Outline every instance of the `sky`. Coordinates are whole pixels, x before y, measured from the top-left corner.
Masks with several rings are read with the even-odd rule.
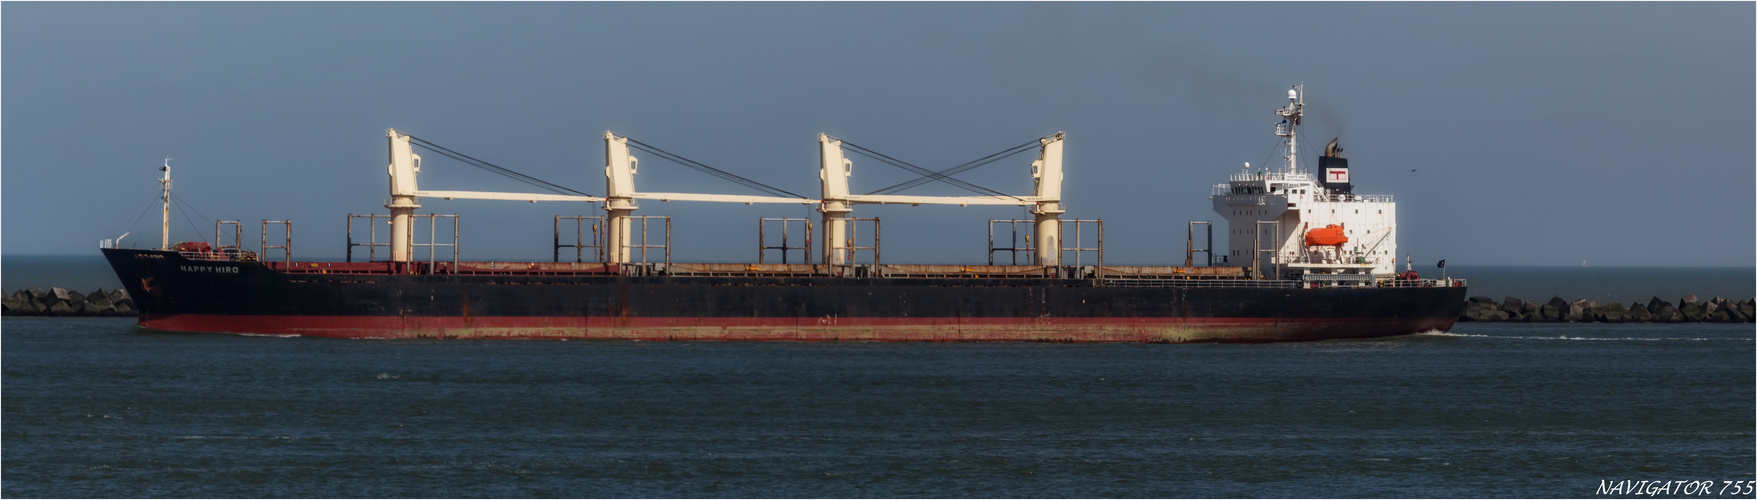
[[[604,194],[602,133],[607,130],[788,191],[813,196],[818,192],[816,135],[822,132],[923,167],[943,169],[1055,132],[1066,132],[1065,218],[1104,219],[1106,264],[1181,265],[1187,220],[1215,220],[1209,190],[1243,165],[1271,161],[1277,109],[1294,83],[1308,92],[1303,138],[1315,146],[1340,137],[1357,193],[1396,196],[1401,250],[1421,262],[1481,265],[1751,266],[1757,253],[1757,143],[1753,3],[1697,3],[29,3],[0,3],[0,254],[95,254],[99,240],[130,233],[124,246],[157,246],[158,165],[169,155],[181,208],[173,211],[172,240],[212,240],[214,218],[244,220],[245,246],[261,245],[260,220],[293,220],[295,260],[342,257],[346,214],[387,213],[386,128],[394,128],[489,162],[592,194]],[[1018,207],[860,206],[852,215],[881,218],[886,263],[984,263],[990,219],[1031,218]],[[602,215],[597,205],[424,199],[421,213],[460,214],[464,260],[547,260],[552,252],[554,215]],[[673,216],[673,261],[754,262],[760,217],[818,217],[806,206],[648,201],[635,214]],[[638,152],[640,191],[762,194]],[[543,192],[428,153],[419,179],[422,189]],[[1008,193],[1030,193],[1029,153],[961,174],[958,178]],[[853,191],[863,193],[914,178],[906,172],[854,155]],[[937,182],[903,194],[968,195]]]

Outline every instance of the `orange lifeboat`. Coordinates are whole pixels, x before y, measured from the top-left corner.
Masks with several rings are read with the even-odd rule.
[[[1326,246],[1339,247],[1348,241],[1342,226],[1332,224],[1322,228],[1309,230],[1305,235],[1305,246]]]

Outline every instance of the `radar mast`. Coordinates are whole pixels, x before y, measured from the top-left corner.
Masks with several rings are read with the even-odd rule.
[[[1276,135],[1286,138],[1286,147],[1284,173],[1289,175],[1298,173],[1297,154],[1297,141],[1296,132],[1303,110],[1303,82],[1289,90],[1287,95],[1290,102],[1287,107],[1276,110],[1276,114],[1282,116],[1284,120],[1276,126]]]

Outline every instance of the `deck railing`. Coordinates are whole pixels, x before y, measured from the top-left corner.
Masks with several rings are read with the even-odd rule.
[[[1377,288],[1416,288],[1461,287],[1467,283],[1462,279],[1375,280],[1371,281],[1331,283],[1296,280],[1209,279],[1152,279],[1108,278],[1103,280],[1103,285],[1109,287],[1138,288],[1309,288],[1352,287]]]
[[[1270,181],[1310,181],[1314,179],[1311,174],[1298,173],[1294,174],[1288,174],[1272,172],[1250,172],[1244,173],[1232,174],[1229,180],[1237,182],[1248,181],[1257,181],[1261,180]]]
[[[1377,203],[1389,203],[1393,201],[1393,195],[1369,195],[1347,194],[1317,194],[1315,195],[1306,195],[1310,201],[1321,202],[1354,202]]]

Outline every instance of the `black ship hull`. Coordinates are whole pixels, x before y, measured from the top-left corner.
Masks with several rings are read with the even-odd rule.
[[[277,267],[264,263],[189,259],[178,252],[107,249],[103,251],[140,308],[140,326],[162,330],[351,338],[544,338],[674,340],[1194,342],[1270,342],[1375,337],[1449,329],[1461,312],[1467,288],[1422,286],[1308,287],[1298,283],[1239,280],[1166,280],[1120,283],[1099,278],[965,277],[702,276],[636,275],[609,267],[565,274],[517,273],[440,274],[415,272],[390,263],[359,265],[290,263]]]

